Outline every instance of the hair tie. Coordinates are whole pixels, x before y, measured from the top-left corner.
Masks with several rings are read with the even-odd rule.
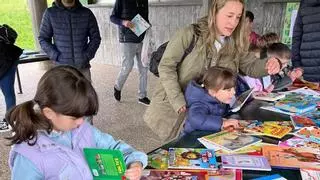
[[[203,88],[206,86],[202,83],[201,86]]]
[[[41,111],[39,104],[34,100],[32,100],[33,104],[33,109],[35,113],[40,113]]]

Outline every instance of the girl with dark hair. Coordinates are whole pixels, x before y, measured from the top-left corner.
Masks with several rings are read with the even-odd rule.
[[[197,130],[212,131],[217,132],[221,130],[230,126],[238,127],[238,120],[232,119],[224,119],[223,116],[228,112],[229,106],[235,94],[236,75],[233,71],[227,68],[219,67],[212,67],[207,70],[203,76],[197,79],[190,82],[187,86],[185,94],[187,105],[188,110],[184,128],[184,134]]]
[[[117,149],[123,152],[125,161],[128,167],[126,177],[130,179],[139,179],[141,175],[143,167],[147,165],[147,156],[142,152],[137,151],[130,146],[120,141],[115,141],[111,135],[103,133],[91,125],[86,121],[86,117],[97,114],[99,105],[97,94],[90,82],[75,68],[68,66],[58,66],[45,73],[39,81],[36,93],[34,99],[23,103],[15,107],[7,113],[6,117],[12,127],[13,135],[7,138],[14,145],[10,153],[9,163],[12,173],[12,179],[93,179],[91,172],[87,164],[83,154],[83,148],[94,148]]]

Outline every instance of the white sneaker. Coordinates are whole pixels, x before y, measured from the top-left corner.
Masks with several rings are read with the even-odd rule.
[[[2,120],[0,120],[0,132],[6,132],[11,131],[12,128],[11,127],[4,119]]]

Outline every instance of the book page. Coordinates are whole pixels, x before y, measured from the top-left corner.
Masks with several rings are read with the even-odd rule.
[[[138,37],[146,31],[150,26],[150,24],[139,14],[137,14],[131,21],[134,25],[130,30],[134,32]]]

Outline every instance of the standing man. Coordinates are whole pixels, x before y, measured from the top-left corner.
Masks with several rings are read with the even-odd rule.
[[[122,67],[118,75],[114,88],[114,96],[117,101],[121,101],[121,91],[126,80],[133,67],[134,63],[134,57],[136,57],[138,69],[140,74],[139,79],[139,92],[138,90],[139,97],[138,102],[145,105],[149,105],[150,101],[147,96],[147,76],[148,68],[143,66],[141,59],[142,46],[142,42],[144,38],[145,34],[144,33],[138,37],[138,36],[128,28],[134,26],[131,21],[138,13],[149,23],[148,14],[148,0],[116,0],[110,20],[115,24],[119,25],[119,37],[121,56],[122,63]]]
[[[101,41],[99,30],[95,16],[90,9],[83,7],[79,0],[54,0],[52,7],[48,8],[44,13],[40,29],[39,42],[42,48],[56,65],[64,64],[73,66],[80,70],[84,74],[87,79],[91,80],[90,64],[90,60],[93,59]]]
[[[301,0],[300,5],[297,15],[293,31],[292,40],[292,63],[294,68],[301,68],[304,70],[303,76],[304,80],[315,82],[320,82],[320,0]]]

